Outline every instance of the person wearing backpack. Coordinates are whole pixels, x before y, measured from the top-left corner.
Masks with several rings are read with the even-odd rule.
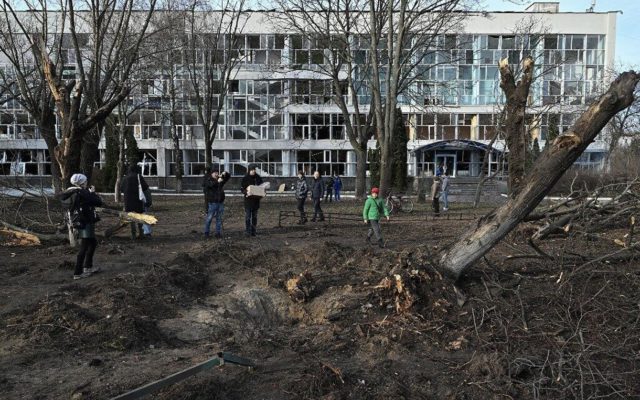
[[[80,247],[77,255],[73,280],[85,278],[99,271],[100,267],[93,267],[93,258],[97,245],[97,241],[95,235],[95,223],[100,220],[94,208],[102,205],[102,200],[95,192],[94,186],[87,187],[87,177],[82,174],[75,174],[70,178],[70,182],[73,186],[69,188],[60,195],[61,200],[68,210],[68,214],[69,222],[77,233],[77,236],[80,240]]]
[[[367,242],[371,245],[371,236],[375,234],[378,245],[380,248],[384,248],[384,244],[379,221],[383,214],[389,221],[389,211],[384,203],[383,199],[378,198],[379,194],[379,189],[375,187],[371,189],[371,196],[368,197],[364,205],[363,214],[364,223],[368,223],[370,226],[367,236]]]

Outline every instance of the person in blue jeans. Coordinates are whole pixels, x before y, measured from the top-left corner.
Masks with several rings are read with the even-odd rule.
[[[333,183],[334,189],[334,196],[336,201],[340,201],[341,199],[340,194],[342,186],[342,182],[340,177],[338,173],[336,173],[338,172],[334,173]]]
[[[257,218],[258,211],[260,204],[261,197],[257,196],[250,196],[247,191],[248,186],[253,185],[258,186],[262,184],[263,182],[262,178],[256,173],[257,165],[250,163],[247,174],[243,178],[241,184],[241,190],[244,195],[245,221],[245,236],[256,236]]]
[[[215,231],[215,238],[222,238],[222,220],[224,212],[224,201],[225,197],[224,186],[231,176],[228,172],[219,173],[219,167],[213,166],[209,177],[204,183],[205,198],[208,205],[204,228],[204,234],[205,238],[210,238],[210,225],[215,215],[216,220]]]
[[[443,211],[448,211],[449,207],[448,199],[449,189],[449,178],[448,173],[449,172],[445,171],[442,177],[441,194],[441,196],[443,204]]]

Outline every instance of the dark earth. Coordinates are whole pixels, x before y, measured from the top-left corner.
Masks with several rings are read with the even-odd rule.
[[[602,232],[556,236],[536,243],[549,257],[540,256],[526,243],[533,227],[523,223],[466,274],[458,284],[459,290],[437,269],[437,252],[450,245],[493,206],[473,210],[468,204],[454,204],[449,211],[436,219],[426,204],[417,204],[412,213],[394,215],[383,227],[387,248],[372,247],[365,242],[366,226],[360,218],[362,203],[351,200],[323,205],[326,212],[335,213],[326,221],[298,226],[294,217],[285,218],[278,227],[279,211],[295,211],[294,198],[271,196],[262,201],[257,237],[243,237],[244,214],[239,196],[227,198],[223,239],[202,240],[203,197],[155,196],[153,212],[159,220],[150,239],[130,240],[128,228],[107,239],[101,233],[118,222],[113,216],[102,214],[95,263],[104,271],[84,280],[72,281],[75,250],[61,241],[48,241],[39,246],[0,246],[0,397],[4,399],[108,399],[213,357],[221,350],[255,361],[255,368],[228,365],[203,372],[153,394],[155,399],[549,399],[640,398],[640,261],[627,252],[597,261],[601,257],[622,250],[613,240],[623,240],[629,228],[623,225]],[[54,234],[54,225],[62,221],[58,203],[29,197],[0,199],[2,221]],[[289,295],[285,283],[303,273],[304,295]]]

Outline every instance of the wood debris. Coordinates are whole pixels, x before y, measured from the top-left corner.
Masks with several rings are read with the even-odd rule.
[[[297,276],[286,281],[286,288],[291,298],[295,301],[301,303],[307,301],[311,296],[315,288],[314,280],[312,275],[309,271],[305,271]]]
[[[7,228],[2,228],[4,229],[0,229],[0,244],[7,246],[32,246],[41,244],[40,239],[35,235],[29,233],[21,232]]]

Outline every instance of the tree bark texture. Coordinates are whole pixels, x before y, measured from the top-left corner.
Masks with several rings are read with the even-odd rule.
[[[525,218],[539,203],[563,174],[576,160],[615,114],[629,106],[634,100],[634,90],[640,79],[640,74],[630,71],[622,74],[614,81],[606,92],[582,114],[569,131],[556,138],[553,143],[544,150],[538,158],[531,172],[522,183],[521,188],[517,195],[510,197],[507,203],[486,215],[479,220],[476,228],[471,230],[440,256],[440,266],[448,276],[456,279],[476,261],[483,256]]]
[[[509,193],[511,197],[515,197],[521,189],[526,172],[526,167],[530,138],[525,126],[525,118],[527,102],[530,87],[533,81],[534,63],[533,58],[527,57],[523,62],[522,79],[516,83],[514,75],[507,58],[500,60],[499,67],[501,79],[500,85],[506,97],[503,127],[508,151],[508,177]]]

